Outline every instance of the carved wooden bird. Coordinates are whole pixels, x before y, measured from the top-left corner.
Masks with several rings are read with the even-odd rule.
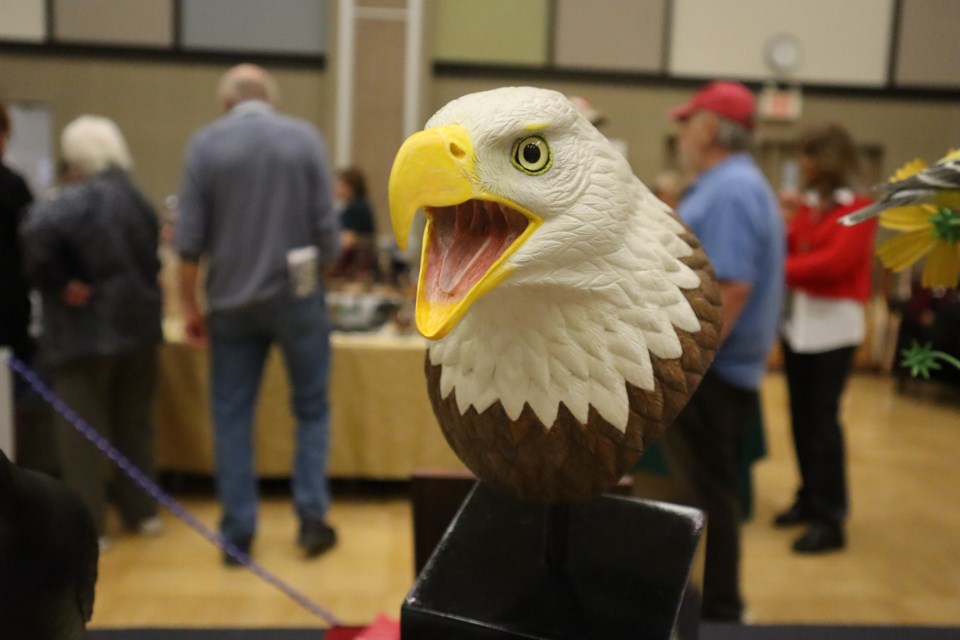
[[[720,338],[720,297],[708,259],[689,229],[634,176],[627,162],[560,92],[514,86],[465,96],[446,105],[401,146],[391,172],[389,190],[391,215],[397,241],[404,248],[416,211],[422,208],[427,218],[417,295],[416,326],[430,341],[426,362],[429,395],[445,437],[459,457],[482,480],[521,499],[549,503],[582,501],[612,488],[679,411],[702,378]]]

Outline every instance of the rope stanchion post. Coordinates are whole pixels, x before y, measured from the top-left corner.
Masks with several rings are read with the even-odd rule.
[[[330,626],[340,626],[340,622],[335,616],[253,560],[241,550],[201,522],[179,502],[161,488],[157,482],[145,474],[75,412],[44,383],[37,373],[16,357],[7,353],[0,361],[8,363],[10,368],[41,396],[50,406],[115,464],[152,498],[208,541],[244,565],[253,573],[301,606],[326,622]],[[5,374],[10,379],[6,368],[0,365],[0,384]],[[2,427],[2,414],[0,414],[0,427]]]
[[[13,379],[7,367],[0,366],[0,448],[11,461],[15,461],[15,433],[13,387]],[[0,362],[6,362],[11,355],[10,350],[5,347],[0,347]]]

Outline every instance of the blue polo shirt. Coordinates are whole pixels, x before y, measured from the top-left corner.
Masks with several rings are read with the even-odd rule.
[[[249,99],[233,107],[228,114],[196,133],[188,145],[179,200],[179,217],[175,226],[175,245],[181,257],[193,261],[207,257],[206,295],[208,308],[213,311],[231,310],[289,293],[288,251],[308,246],[317,246],[322,263],[335,263],[339,253],[339,219],[333,207],[331,167],[322,137],[309,123],[276,112],[267,102]]]
[[[751,284],[749,298],[735,325],[715,357],[711,370],[731,385],[752,390],[758,389],[765,370],[766,358],[777,336],[784,286],[785,234],[777,200],[763,176],[749,155],[744,153],[733,155],[701,174],[679,203],[678,212],[701,242],[712,264],[718,279]]]

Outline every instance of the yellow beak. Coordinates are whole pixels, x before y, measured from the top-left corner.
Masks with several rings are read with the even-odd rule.
[[[406,250],[409,233],[417,210],[424,206],[439,207],[457,205],[477,196],[474,187],[476,181],[474,171],[475,153],[470,137],[466,130],[460,125],[447,125],[419,132],[408,138],[400,148],[393,164],[389,180],[389,205],[396,241],[401,250]]]
[[[503,264],[541,223],[541,218],[511,202],[481,190],[475,171],[476,158],[474,147],[467,131],[461,125],[445,125],[417,133],[407,139],[398,152],[391,171],[388,190],[391,219],[397,243],[404,250],[417,209],[424,208],[428,220],[424,235],[417,295],[416,320],[419,331],[428,339],[440,339],[452,330],[476,300],[504,279],[511,271]],[[425,284],[429,245],[431,241],[433,208],[458,206],[472,199],[500,203],[523,214],[529,222],[525,230],[489,268],[480,280],[461,297],[443,296]]]

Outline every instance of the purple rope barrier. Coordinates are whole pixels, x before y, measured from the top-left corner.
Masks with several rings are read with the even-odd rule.
[[[181,504],[161,488],[156,481],[146,475],[54,393],[38,374],[15,356],[9,355],[8,365],[26,382],[60,415],[104,454],[151,497],[167,509],[175,516],[211,543],[241,563],[256,575],[331,626],[340,626],[340,621],[331,613],[267,570],[233,544],[203,524]]]

